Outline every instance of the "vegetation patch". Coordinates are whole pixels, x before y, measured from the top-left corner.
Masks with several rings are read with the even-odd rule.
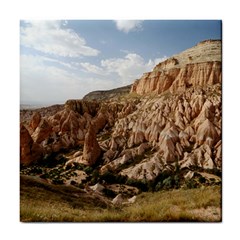
[[[119,207],[115,207],[105,199],[101,197],[88,194],[81,190],[73,186],[65,186],[51,185],[37,180],[33,180],[32,177],[21,178],[20,215],[21,222],[184,222],[217,222],[221,221],[221,190],[220,186],[214,186],[187,190],[181,189],[169,191],[162,191],[152,193],[148,192],[138,195],[136,202],[129,206],[125,205]],[[109,197],[114,197],[113,192],[108,191]]]

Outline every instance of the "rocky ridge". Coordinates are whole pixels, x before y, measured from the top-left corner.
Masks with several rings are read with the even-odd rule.
[[[221,174],[222,158],[221,128],[222,124],[221,81],[221,41],[209,40],[200,43],[196,46],[176,55],[157,65],[152,72],[144,74],[142,78],[135,81],[131,88],[131,94],[114,94],[112,99],[107,92],[107,97],[97,99],[98,93],[89,96],[91,100],[68,100],[61,109],[46,114],[36,111],[27,118],[27,112],[21,116],[20,149],[20,161],[23,166],[45,162],[56,162],[60,166],[57,171],[58,175],[52,173],[51,169],[44,170],[43,175],[51,176],[56,183],[56,177],[66,184],[72,181],[78,184],[119,183],[134,186],[146,191],[149,181],[155,189],[161,189],[167,186],[179,187],[190,181],[192,187],[200,183],[218,183],[216,175]],[[61,176],[68,175],[69,170],[76,177],[65,179]],[[59,159],[63,160],[60,165]]]
[[[110,90],[94,91],[89,93],[83,97],[83,100],[91,101],[94,100],[107,100],[118,97],[123,96],[129,93],[131,89],[131,85],[127,85],[129,86],[126,86]]]
[[[168,90],[172,93],[180,91],[184,91],[191,86],[195,87],[200,86],[213,85],[218,83],[221,84],[222,71],[221,70],[221,40],[208,40],[199,43],[195,46],[160,63],[156,65],[152,72],[144,73],[142,77],[136,81],[132,84],[131,92],[135,92],[140,95],[147,94],[151,93],[160,94]]]

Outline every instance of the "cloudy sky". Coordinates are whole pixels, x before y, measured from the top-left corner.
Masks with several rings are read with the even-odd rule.
[[[144,72],[151,71],[156,64],[171,56],[195,45],[199,42],[206,39],[221,39],[221,21],[167,21],[149,20],[145,21],[139,20],[134,21],[88,20],[29,21],[22,21],[20,23],[20,94],[21,104],[46,104],[63,103],[68,99],[80,99],[90,91],[110,89],[130,84],[136,79],[140,77]]]

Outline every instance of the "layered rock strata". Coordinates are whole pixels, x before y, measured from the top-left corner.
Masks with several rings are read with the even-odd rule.
[[[154,93],[158,94],[162,93],[168,89],[172,94],[178,91],[184,91],[191,86],[195,87],[199,86],[203,87],[203,86],[216,84],[221,82],[222,75],[221,74],[221,41],[213,40],[208,41],[204,41],[189,49],[168,59],[165,61],[160,63],[154,68],[152,72],[145,73],[139,80],[135,81],[131,88],[131,92],[135,92],[141,95],[150,93]]]

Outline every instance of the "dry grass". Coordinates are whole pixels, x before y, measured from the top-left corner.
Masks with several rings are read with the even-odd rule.
[[[131,206],[128,210],[133,213],[130,217],[131,221],[186,221],[221,221],[220,211],[221,207],[221,196],[220,187],[207,187],[209,188],[197,189],[181,190],[167,191],[155,193],[145,193],[139,196],[140,199],[138,201],[135,205]],[[208,208],[214,209],[213,214],[206,215],[206,212]],[[216,212],[219,215],[216,219]]]
[[[185,221],[189,222],[196,221],[221,221],[221,190],[219,186],[215,186],[198,189],[181,190],[165,191],[153,193],[143,193],[138,196],[136,202],[130,206],[124,206],[116,208],[112,207],[111,204],[99,204],[103,199],[94,199],[93,196],[84,196],[83,192],[81,196],[76,197],[76,192],[72,193],[69,189],[67,198],[66,193],[54,191],[41,187],[26,186],[21,187],[20,220],[24,222],[170,222],[177,222]]]

